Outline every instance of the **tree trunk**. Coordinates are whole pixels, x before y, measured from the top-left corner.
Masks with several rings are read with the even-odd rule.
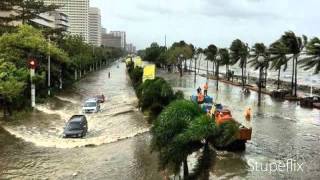
[[[186,179],[189,175],[188,165],[187,162],[187,157],[183,162],[183,167],[184,175],[184,179]]]
[[[202,57],[201,53],[200,56],[198,66],[198,75],[199,73],[200,69],[201,65],[200,67],[200,62]]]
[[[298,69],[297,65],[298,57],[296,57],[295,60],[295,85],[294,96],[297,97],[297,77]]]
[[[181,62],[179,65],[178,63],[178,68],[180,75],[181,78],[183,75],[183,71],[182,64]]]
[[[214,76],[215,75],[214,71],[215,67],[214,69],[215,63],[213,61],[212,64],[213,62],[212,67],[212,75]]]
[[[77,80],[77,69],[75,69],[74,74],[74,78],[76,82]]]
[[[184,72],[188,71],[187,70],[187,60],[184,60]]]
[[[280,78],[281,68],[279,68],[278,73],[278,78],[277,85],[277,89],[280,89]]]
[[[195,64],[194,71],[194,82],[196,82],[196,73],[197,63],[197,59],[195,59],[195,61],[194,66]]]
[[[216,72],[216,89],[218,92],[219,78],[219,64],[217,61],[216,65],[217,63]]]
[[[295,74],[294,70],[295,72],[295,61],[293,57],[292,64],[292,74],[291,89],[291,95],[293,96],[294,82],[294,78]]]
[[[242,88],[244,88],[244,67],[242,67],[242,77],[241,75],[242,83]]]
[[[227,80],[229,80],[228,73],[228,65],[226,65],[226,74],[225,75]]]
[[[268,76],[267,68],[263,68],[265,69],[265,75],[264,80],[265,78],[264,84],[265,89],[267,86],[267,74]]]
[[[208,78],[208,63],[209,61],[207,59],[207,80]]]
[[[262,75],[263,69],[264,68],[260,67],[259,72],[259,80],[258,95],[258,106],[262,105],[261,104],[261,90],[262,86],[261,88],[262,84]]]

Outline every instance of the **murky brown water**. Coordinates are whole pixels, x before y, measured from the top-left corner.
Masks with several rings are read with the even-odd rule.
[[[119,68],[115,65],[110,68],[91,74],[66,92],[57,96],[45,105],[38,106],[36,111],[25,117],[21,124],[15,125],[6,123],[0,131],[0,179],[115,179],[162,179],[161,175],[158,171],[156,154],[151,154],[149,147],[150,142],[149,125],[140,112],[136,108],[136,98],[125,74],[125,67],[122,63]],[[252,92],[247,98],[240,93],[240,88],[220,83],[219,95],[215,96],[214,81],[209,81],[210,88],[209,93],[214,95],[217,100],[230,107],[234,116],[241,122],[244,107],[249,106],[253,107],[254,117],[252,124],[253,128],[253,138],[247,145],[247,150],[243,153],[217,152],[214,166],[211,171],[210,180],[218,177],[222,179],[286,179],[291,178],[302,179],[318,179],[320,175],[320,111],[301,108],[292,102],[279,102],[263,95],[263,102],[261,107],[257,108],[256,94]],[[103,92],[109,99],[102,107],[102,112],[95,114],[88,115],[89,131],[88,136],[83,139],[62,139],[61,135],[64,122],[72,115],[80,112],[82,103],[86,98]],[[303,163],[303,172],[266,172],[259,170],[252,171],[252,165],[255,163],[263,165],[287,160],[292,159],[299,163]],[[183,90],[188,96],[195,92],[194,88],[205,82],[205,78],[198,77],[195,85],[192,75],[187,75],[180,79],[177,75],[167,75],[159,73],[164,77],[177,89]],[[191,169],[194,164],[196,155],[189,158]],[[111,72],[111,79],[106,78],[109,71]]]

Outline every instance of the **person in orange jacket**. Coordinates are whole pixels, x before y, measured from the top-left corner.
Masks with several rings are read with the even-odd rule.
[[[206,82],[203,87],[204,89],[204,96],[207,96],[208,86],[208,82]]]
[[[198,97],[197,97],[199,105],[200,103],[201,105],[204,101],[204,96],[201,91],[199,94],[198,92]]]

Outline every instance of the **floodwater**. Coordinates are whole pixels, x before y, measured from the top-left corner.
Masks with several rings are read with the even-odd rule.
[[[164,178],[158,170],[157,154],[150,154],[150,136],[148,132],[150,127],[143,115],[136,108],[137,100],[125,72],[125,65],[120,63],[118,68],[116,64],[109,68],[91,74],[63,93],[52,99],[46,104],[37,106],[35,111],[22,117],[15,123],[2,123],[0,130],[0,179],[126,179],[138,179],[155,180]],[[219,94],[215,90],[215,81],[209,81],[209,94],[213,95],[216,101],[228,106],[237,120],[242,121],[243,112],[245,107],[249,106],[253,107],[254,117],[252,122],[253,132],[252,140],[247,143],[247,150],[242,153],[217,152],[210,174],[210,179],[267,179],[302,179],[320,179],[320,110],[303,109],[295,103],[286,101],[280,102],[272,99],[268,96],[263,96],[263,102],[260,108],[256,107],[256,93],[252,92],[250,96],[241,95],[241,88],[219,83]],[[98,113],[87,115],[89,131],[86,137],[82,139],[63,139],[61,135],[65,121],[72,115],[80,113],[83,101],[89,97],[102,93],[109,99],[102,106],[102,111]],[[186,75],[180,79],[177,73],[168,75],[160,72],[160,75],[169,81],[175,89],[184,91],[187,97],[194,93],[196,88],[207,80],[198,76],[195,84],[193,75]],[[286,161],[292,159],[296,168],[288,168],[282,171],[265,171],[267,166]],[[193,155],[189,159],[191,170],[195,163],[197,155]],[[111,72],[111,78],[108,80],[108,72]],[[302,171],[297,167],[302,164]]]
[[[216,102],[228,107],[237,121],[244,123],[244,112],[246,107],[251,107],[253,110],[253,118],[251,124],[253,129],[252,140],[247,142],[247,150],[243,153],[234,153],[218,152],[217,158],[211,172],[212,177],[218,177],[224,179],[234,178],[257,179],[320,179],[320,110],[301,108],[296,102],[282,101],[276,100],[267,95],[262,95],[262,103],[261,107],[257,107],[257,93],[252,91],[249,97],[241,93],[241,87],[237,87],[227,84],[219,82],[218,91],[216,89],[216,80],[208,80],[209,87],[208,94],[212,96]],[[193,73],[189,74],[185,74],[181,79],[178,75],[170,75],[160,72],[159,75],[163,77],[173,86],[175,90],[182,90],[187,98],[196,93],[196,89],[207,81],[204,77],[197,76],[195,83]],[[279,167],[285,164],[285,168]],[[302,169],[297,167],[302,165]]]
[[[38,105],[35,111],[22,117],[21,120],[14,123],[3,123],[0,129],[0,179],[108,179],[160,179],[157,166],[156,155],[150,153],[149,145],[150,137],[148,133],[150,126],[147,122],[142,113],[136,109],[137,101],[134,91],[131,87],[127,78],[124,64],[119,64],[119,69],[115,63],[111,68],[98,71],[89,75],[74,86],[63,93],[58,95],[46,104]],[[89,129],[86,137],[82,139],[68,139],[62,138],[62,134],[65,121],[73,115],[81,113],[81,107],[84,101],[88,98],[99,94],[103,94],[107,97],[107,101],[101,105],[101,112],[87,115]],[[108,78],[108,72],[111,72],[111,79]]]

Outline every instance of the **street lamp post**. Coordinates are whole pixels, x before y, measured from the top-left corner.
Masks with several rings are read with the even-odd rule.
[[[51,40],[50,39],[50,35],[48,38],[48,48],[49,46],[48,50],[49,48],[48,63],[48,96],[52,95],[51,94],[51,61],[50,48],[50,44]]]
[[[33,77],[35,76],[35,69],[37,65],[37,63],[35,59],[29,59],[29,60],[28,64],[29,62],[30,73],[31,89],[31,107],[34,108],[36,104],[35,103],[36,90],[35,85],[33,81]]]
[[[262,105],[261,104],[261,96],[262,82],[262,78],[263,64],[265,60],[265,58],[263,56],[259,56],[258,59],[257,58],[260,67],[259,68],[259,80],[258,95],[258,106]]]
[[[219,78],[219,64],[221,60],[222,59],[220,55],[217,55],[216,59],[217,63],[216,72],[216,89],[218,92]]]

